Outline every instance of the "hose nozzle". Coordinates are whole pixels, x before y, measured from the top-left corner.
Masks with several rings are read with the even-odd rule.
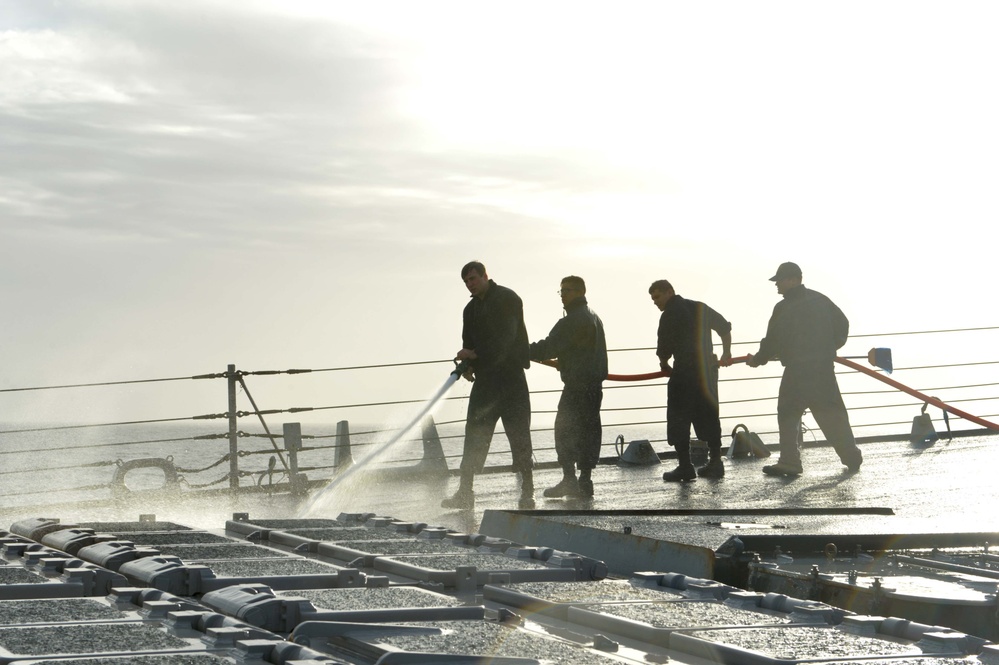
[[[459,361],[455,358],[455,369],[450,373],[460,379],[470,368],[467,360]]]

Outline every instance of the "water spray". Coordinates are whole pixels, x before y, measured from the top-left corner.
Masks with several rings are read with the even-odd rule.
[[[441,387],[424,405],[411,421],[404,427],[400,429],[386,442],[376,447],[366,456],[339,474],[328,484],[317,492],[312,498],[299,512],[298,517],[307,517],[316,509],[320,507],[328,496],[340,485],[360,469],[365,468],[371,460],[378,458],[387,450],[398,442],[423,420],[456,382],[470,369],[467,361],[459,361],[455,359],[455,367]]]

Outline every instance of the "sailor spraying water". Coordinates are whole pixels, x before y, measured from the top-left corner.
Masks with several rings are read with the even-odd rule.
[[[501,419],[511,448],[513,466],[520,478],[521,489],[519,508],[534,508],[533,457],[530,429],[531,415],[530,397],[525,372],[529,365],[529,346],[521,299],[513,290],[499,285],[489,278],[483,264],[474,260],[462,267],[461,276],[471,297],[463,312],[462,347],[456,355],[456,361],[467,364],[466,379],[475,377],[468,404],[459,486],[455,494],[441,502],[444,508],[469,509],[474,507],[474,477],[484,466],[497,422]]]

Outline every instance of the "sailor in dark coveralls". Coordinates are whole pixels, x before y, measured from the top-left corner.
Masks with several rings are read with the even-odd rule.
[[[703,303],[686,299],[676,294],[668,280],[659,280],[650,285],[649,292],[653,302],[662,312],[659,323],[657,353],[662,369],[669,372],[667,414],[667,442],[676,449],[678,467],[663,474],[663,480],[669,482],[686,482],[700,477],[719,478],[724,477],[724,467],[721,455],[721,433],[718,392],[718,366],[731,364],[731,325],[722,315]],[[690,435],[691,425],[699,439],[708,443],[709,457],[707,464],[695,470],[690,457]],[[718,334],[723,344],[723,351],[720,361],[713,354],[712,330]],[[673,358],[672,369],[668,363]]]
[[[467,509],[474,507],[473,480],[484,466],[497,421],[502,418],[505,433],[510,443],[514,470],[519,473],[521,481],[520,508],[533,508],[533,456],[530,430],[531,408],[525,369],[529,367],[529,344],[520,297],[510,289],[499,285],[489,278],[482,263],[473,260],[462,268],[461,276],[472,297],[463,311],[462,348],[456,355],[456,360],[467,363],[470,369],[464,377],[474,381],[468,403],[459,487],[456,494],[442,501],[442,507]]]
[[[548,337],[530,345],[530,358],[537,361],[555,359],[564,385],[559,401],[554,427],[555,449],[564,476],[559,483],[544,490],[544,497],[592,497],[594,492],[591,472],[598,462],[600,454],[602,426],[600,412],[602,401],[602,384],[608,373],[607,349],[603,325],[599,316],[587,305],[585,281],[577,276],[567,276],[561,280],[560,295],[566,314],[554,325]]]
[[[762,467],[767,475],[796,476],[802,473],[800,450],[801,420],[805,410],[809,410],[828,441],[851,472],[858,471],[864,458],[856,443],[834,372],[834,361],[837,350],[844,345],[848,337],[849,323],[842,311],[827,297],[802,285],[802,272],[796,264],[789,262],[780,265],[775,275],[771,278],[783,300],[774,307],[765,338],[761,341],[758,353],[748,356],[747,364],[753,368],[779,357],[784,369],[778,395],[778,415],[780,455],[778,463]]]

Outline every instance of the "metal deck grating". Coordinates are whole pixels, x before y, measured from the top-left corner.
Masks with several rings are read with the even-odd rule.
[[[79,665],[253,663],[283,665],[313,662],[348,662],[357,665],[427,662],[427,653],[458,657],[502,659],[510,663],[572,663],[576,665],[659,662],[764,665],[834,662],[862,665],[994,665],[986,640],[933,625],[855,614],[802,598],[744,591],[711,579],[657,571],[610,579],[591,548],[579,555],[542,541],[520,544],[506,534],[464,534],[426,524],[350,515],[340,521],[289,521],[297,531],[344,528],[405,537],[353,541],[391,548],[391,557],[371,546],[369,566],[356,571],[324,561],[326,540],[297,537],[294,554],[271,544],[289,535],[284,521],[225,523],[226,542],[157,543],[155,547],[95,543],[96,552],[131,547],[137,556],[104,574],[111,587],[74,598],[42,597],[62,587],[87,592],[73,577],[98,566],[49,547],[12,546],[0,568],[39,576],[39,597],[0,601],[0,664]],[[264,550],[281,558],[184,559],[177,553],[246,553]],[[74,542],[78,534],[66,539],[47,523],[41,527],[51,542]],[[102,531],[107,524],[67,525],[66,529]],[[172,530],[136,532],[167,534]]]

